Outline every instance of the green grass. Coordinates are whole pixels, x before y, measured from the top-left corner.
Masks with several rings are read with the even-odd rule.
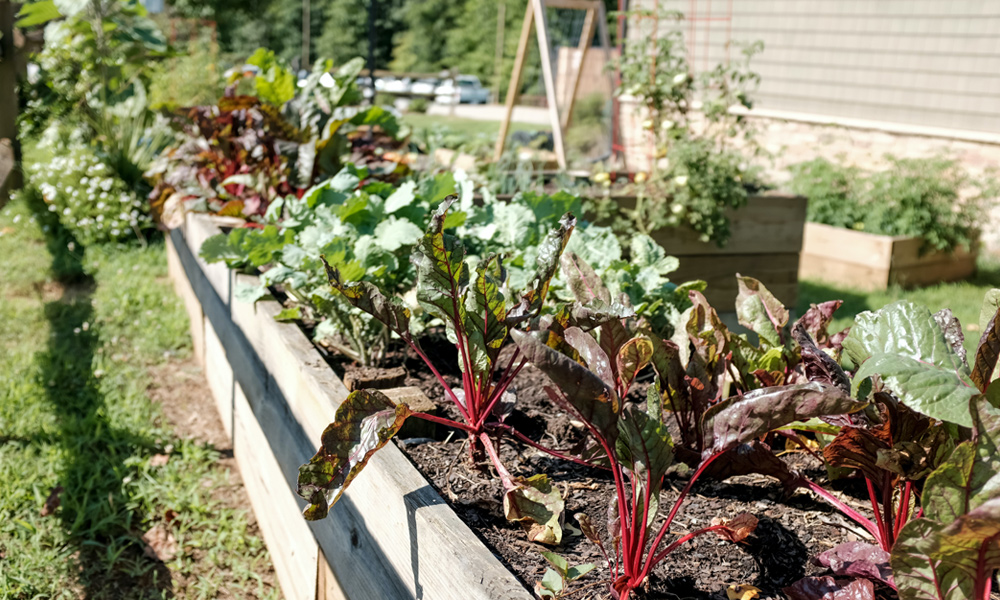
[[[0,599],[59,598],[151,598],[278,597],[278,593],[259,576],[271,569],[263,542],[252,533],[247,508],[227,506],[213,491],[229,484],[229,473],[218,465],[220,453],[209,445],[177,437],[147,395],[152,369],[191,354],[185,312],[168,284],[163,246],[80,249],[47,211],[38,211],[37,201],[22,198],[11,202],[0,214],[0,256],[4,256],[4,273],[0,280]],[[177,542],[177,555],[164,563],[144,555],[141,535],[158,524],[169,528]],[[62,486],[61,505],[48,517],[40,513],[52,488]],[[156,454],[169,454],[168,464],[154,467],[150,459]]]
[[[978,271],[975,277],[967,281],[954,283],[944,283],[924,288],[906,289],[894,286],[885,291],[871,292],[837,288],[815,281],[801,281],[798,311],[800,315],[812,304],[835,299],[844,300],[843,304],[830,328],[831,331],[838,331],[853,324],[855,315],[866,310],[876,310],[892,302],[904,299],[926,306],[933,312],[946,308],[950,309],[963,325],[966,337],[965,346],[968,352],[974,352],[980,336],[978,323],[981,305],[987,291],[1000,285],[1000,261],[991,257],[981,257],[978,263]]]
[[[495,139],[499,132],[500,122],[449,117],[449,116],[414,113],[407,113],[402,118],[403,123],[409,126],[417,133],[425,129],[445,129],[454,134],[470,136],[482,135]],[[531,131],[542,130],[550,130],[551,126],[516,122],[512,122],[510,126],[510,132],[525,130]]]

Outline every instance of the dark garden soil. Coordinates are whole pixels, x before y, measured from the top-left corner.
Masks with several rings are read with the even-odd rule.
[[[823,575],[827,570],[810,563],[810,557],[846,541],[864,539],[860,529],[811,494],[800,491],[789,497],[778,482],[762,475],[736,476],[722,482],[703,479],[688,497],[661,548],[678,536],[708,525],[713,517],[732,517],[745,510],[760,519],[756,532],[744,543],[737,546],[711,534],[694,539],[672,554],[655,569],[645,598],[727,599],[726,588],[733,584],[748,584],[761,588],[761,598],[783,598],[782,588],[807,575]],[[485,465],[471,466],[463,433],[439,427],[433,440],[422,438],[396,442],[464,520],[530,589],[541,579],[547,564],[539,552],[552,549],[573,564],[592,562],[598,567],[570,588],[572,599],[609,598],[604,582],[610,575],[599,549],[581,534],[573,514],[585,512],[606,540],[606,514],[609,500],[614,497],[614,486],[609,474],[555,458],[522,444],[505,442],[500,452],[506,466],[516,477],[545,472],[563,492],[566,504],[563,543],[555,549],[528,542],[519,526],[505,520],[502,510],[502,487]],[[546,376],[529,365],[516,378],[517,408],[506,421],[534,440],[557,449],[569,449],[583,437],[583,426],[552,405],[542,390],[550,384]],[[439,406],[439,415],[455,419],[459,416],[431,374],[415,356],[387,356],[386,364],[403,364],[407,370],[405,385],[419,387]],[[822,483],[826,474],[819,461],[802,452],[786,452],[781,458]],[[679,471],[667,475],[661,498],[661,521],[687,480]],[[423,347],[438,367],[454,363],[454,349],[446,343],[423,342]],[[843,500],[865,513],[865,504],[840,489]],[[638,383],[629,400],[644,398],[647,383]],[[460,385],[458,373],[444,373],[450,384]],[[330,361],[341,374],[348,368],[342,361]],[[889,590],[880,590],[880,598],[895,598]]]

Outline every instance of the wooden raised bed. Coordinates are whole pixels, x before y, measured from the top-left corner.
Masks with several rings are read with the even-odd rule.
[[[879,235],[814,223],[807,223],[798,277],[818,280],[828,283],[864,291],[885,290],[890,285],[896,284],[906,287],[912,287],[966,279],[975,273],[978,248],[958,249],[950,253],[932,252],[921,254],[923,241],[920,237]]]
[[[713,242],[701,242],[696,232],[687,228],[673,228],[654,231],[651,235],[669,254],[680,260],[679,270],[669,275],[671,281],[679,283],[699,279],[707,281],[706,299],[720,312],[733,311],[737,292],[736,273],[757,278],[786,306],[795,308],[798,298],[799,258],[802,248],[807,202],[804,197],[773,192],[767,192],[749,197],[746,207],[727,212],[731,223],[731,236],[725,247],[720,248]],[[635,198],[620,198],[619,203],[623,209],[632,209],[635,205]]]
[[[235,456],[285,598],[290,600],[485,599],[529,600],[533,596],[470,530],[395,445],[390,444],[374,456],[362,476],[358,477],[327,519],[309,523],[300,514],[306,503],[294,493],[298,467],[314,454],[324,427],[334,419],[336,408],[349,392],[298,326],[273,320],[281,305],[271,300],[252,305],[233,301],[233,288],[240,283],[255,284],[255,278],[232,272],[223,264],[206,265],[197,255],[202,241],[220,231],[215,220],[205,215],[188,214],[184,226],[171,232],[168,238],[169,272],[190,316],[195,353],[206,371],[214,402],[233,444]],[[385,391],[390,397],[413,393],[412,387]]]

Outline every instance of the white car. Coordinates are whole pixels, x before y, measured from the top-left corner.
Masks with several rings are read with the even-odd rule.
[[[482,86],[477,76],[460,75],[454,80],[447,80],[435,89],[435,101],[439,103],[455,103],[486,104],[490,99],[490,91]]]
[[[410,78],[399,78],[401,79],[392,78],[386,80],[381,89],[383,91],[387,93],[402,94],[406,94],[410,92],[411,80]]]
[[[426,78],[428,79],[417,79],[410,87],[410,93],[415,96],[435,96],[437,87],[439,87],[440,81],[435,79]]]

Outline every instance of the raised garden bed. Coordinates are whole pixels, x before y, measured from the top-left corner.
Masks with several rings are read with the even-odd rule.
[[[228,434],[264,538],[268,546],[284,596],[289,599],[368,599],[409,598],[458,599],[481,598],[527,599],[533,597],[510,571],[484,546],[396,446],[387,447],[376,455],[327,520],[309,523],[300,514],[306,503],[295,494],[297,468],[314,453],[321,434],[348,392],[341,380],[297,326],[273,320],[281,305],[269,300],[255,305],[233,301],[233,289],[245,276],[232,273],[223,264],[207,265],[197,257],[197,250],[206,238],[220,231],[216,222],[207,216],[188,214],[184,226],[171,232],[168,247],[170,274],[189,312],[195,352],[204,366],[214,400]],[[390,397],[414,390],[388,390]]]
[[[732,235],[725,247],[720,248],[713,242],[702,242],[693,230],[686,228],[662,229],[650,234],[668,253],[680,259],[680,268],[671,275],[671,280],[679,282],[700,279],[708,281],[705,297],[720,310],[730,310],[736,298],[737,286],[736,273],[757,278],[786,306],[795,307],[798,297],[799,261],[803,245],[803,228],[805,224],[807,201],[804,197],[776,192],[765,192],[750,197],[745,207],[728,212]],[[619,202],[622,208],[631,209],[635,207],[635,198],[622,197]]]
[[[170,233],[170,273],[190,313],[195,349],[205,366],[216,407],[224,422],[286,598],[442,598],[532,598],[527,586],[540,579],[546,565],[538,553],[547,547],[526,542],[520,527],[503,519],[498,482],[467,466],[459,439],[448,441],[448,431],[421,431],[415,440],[400,442],[410,457],[391,444],[377,454],[327,519],[309,523],[300,516],[305,503],[294,493],[298,466],[313,455],[322,431],[348,390],[330,363],[339,363],[319,351],[297,325],[273,320],[282,307],[275,301],[263,301],[254,306],[233,300],[235,286],[255,279],[199,260],[196,250],[206,238],[219,231],[217,221],[202,215],[187,215],[184,227]],[[683,533],[716,516],[750,511],[761,519],[757,532],[740,547],[709,536],[687,545],[653,571],[649,597],[723,598],[728,584],[750,583],[764,590],[761,597],[780,597],[782,587],[822,569],[808,563],[808,557],[852,538],[854,529],[824,504],[801,492],[788,500],[780,484],[761,476],[742,476],[723,482],[703,481],[683,509],[671,532]],[[504,445],[504,461],[516,476],[547,471],[566,494],[567,534],[557,551],[573,563],[593,561],[599,567],[578,585],[590,587],[579,598],[605,598],[607,571],[595,547],[571,529],[575,512],[586,512],[602,531],[611,484],[602,473],[552,459],[533,450]],[[511,418],[531,437],[552,439],[561,448],[579,438],[579,428],[544,399],[545,376],[529,367],[514,380],[520,404]],[[427,395],[447,413],[451,406],[442,400],[436,383],[408,356],[395,353],[393,366],[406,368],[405,387],[386,391],[392,397]],[[821,476],[822,465],[799,453],[787,457],[797,469]],[[684,476],[676,473],[665,480],[662,503],[672,501],[684,484]],[[645,383],[633,390],[636,398],[644,395]]]
[[[978,248],[966,249],[959,248],[950,253],[936,252],[922,253],[923,241],[920,237],[880,235],[814,223],[807,222],[798,276],[865,291],[883,290],[894,283],[906,287],[913,287],[966,279],[975,273]]]

